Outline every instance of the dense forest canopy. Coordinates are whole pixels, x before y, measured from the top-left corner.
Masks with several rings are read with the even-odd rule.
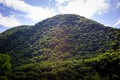
[[[107,27],[97,22],[78,15],[70,14],[66,14],[62,15],[58,15],[50,18],[48,18],[34,25],[30,26],[25,25],[16,27],[8,30],[0,34],[0,79],[7,80],[24,80],[28,79],[33,80],[119,80],[120,78],[120,29],[110,28],[112,27]]]

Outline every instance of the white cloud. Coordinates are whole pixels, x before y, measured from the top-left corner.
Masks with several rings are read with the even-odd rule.
[[[53,9],[50,9],[46,7],[45,8],[37,6],[33,6],[26,3],[22,0],[12,0],[14,1],[8,0],[0,0],[0,4],[1,3],[7,6],[8,7],[10,7],[16,10],[18,10],[25,13],[26,16],[25,17],[29,18],[35,21],[39,21],[45,19],[45,18],[53,16],[55,13]]]
[[[106,12],[109,7],[109,4],[105,1],[107,0],[71,0],[71,2],[70,0],[66,6],[59,5],[58,8],[59,12],[63,14],[70,13],[74,14],[78,14],[82,16],[88,17],[89,18],[95,14],[102,14]],[[63,4],[66,0],[55,0],[59,3],[57,4]]]
[[[109,7],[109,5],[106,1],[108,0],[54,0],[56,1],[56,5],[59,12],[54,12],[57,11],[53,9],[46,6],[46,7],[35,6],[28,4],[23,0],[0,0],[0,3],[4,4],[6,6],[15,9],[13,10],[17,10],[23,12],[22,16],[23,14],[25,18],[28,18],[34,21],[35,22],[37,22],[46,18],[56,15],[57,13],[64,14],[78,14],[82,16],[88,17],[89,18],[95,14],[102,14],[106,12]],[[7,19],[11,21],[14,24],[20,23],[16,18],[12,16],[4,17],[1,14],[1,17],[5,19],[7,22]],[[51,1],[53,0],[49,0],[49,4]],[[9,26],[9,25],[4,24],[4,25]],[[1,21],[2,23],[2,20],[0,17]],[[13,21],[11,20],[12,18],[13,20]],[[13,22],[14,21],[16,22]]]
[[[117,27],[120,26],[120,20],[119,18],[117,22],[114,23],[116,24],[113,24],[113,27]]]
[[[14,16],[15,15],[12,15],[5,17],[1,14],[0,15],[0,25],[2,25],[9,28],[20,25],[22,24],[18,21],[17,20]]]
[[[51,1],[53,0],[49,0],[49,3],[53,2]]]
[[[64,3],[68,1],[70,2],[72,0],[55,0],[57,4],[55,5],[59,6]]]
[[[116,5],[116,8],[120,8],[120,3],[119,1]]]

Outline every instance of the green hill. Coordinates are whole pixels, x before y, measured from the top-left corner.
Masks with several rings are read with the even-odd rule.
[[[58,15],[44,20],[32,26],[21,26],[10,29],[0,34],[0,53],[4,54],[8,54],[11,58],[12,70],[12,74],[14,75],[7,76],[11,78],[9,79],[22,80],[26,79],[37,80],[108,80],[119,79],[120,74],[116,70],[120,70],[119,65],[120,67],[120,58],[119,54],[120,48],[120,29],[110,28],[112,27],[107,27],[97,22],[78,15],[70,14],[65,14],[63,15]],[[111,66],[109,69],[108,66],[110,66],[113,65],[113,71]]]

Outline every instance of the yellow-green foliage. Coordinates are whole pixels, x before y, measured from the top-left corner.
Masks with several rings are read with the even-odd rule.
[[[11,68],[10,57],[6,54],[0,54],[0,80],[7,80],[7,77],[11,74],[10,71],[11,73]]]

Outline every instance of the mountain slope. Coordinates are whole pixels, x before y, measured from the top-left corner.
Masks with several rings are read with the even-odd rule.
[[[77,15],[70,14],[67,14],[63,15],[58,15],[44,20],[40,22],[33,26],[22,26],[16,27],[0,34],[0,53],[6,53],[8,54],[12,57],[12,61],[15,65],[16,63],[20,65],[24,63],[32,62],[32,60],[38,61],[45,60],[51,60],[55,61],[59,60],[63,60],[76,56],[84,55],[89,54],[89,55],[96,54],[103,52],[110,51],[115,51],[118,49],[120,49],[120,39],[119,41],[120,34],[120,30],[108,27],[106,27],[103,25],[91,20]]]
[[[0,26],[0,33],[1,33],[8,29],[8,28],[1,25]]]
[[[101,24],[81,16],[72,14],[65,14],[63,15],[58,15],[44,20],[32,26],[29,26],[25,25],[16,27],[8,30],[0,34],[0,79],[3,80],[7,80],[5,79],[12,80],[65,80],[120,80],[120,72],[119,74],[120,68],[120,29],[116,29],[109,27],[105,27],[105,26]]]

